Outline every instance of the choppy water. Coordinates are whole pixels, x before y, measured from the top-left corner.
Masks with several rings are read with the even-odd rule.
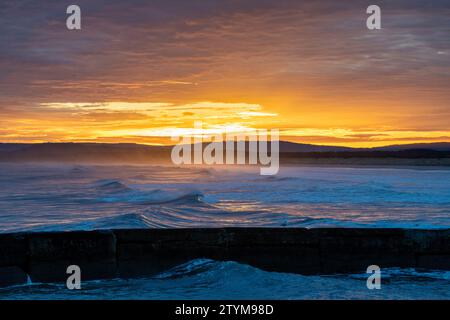
[[[296,167],[282,168],[278,176],[260,176],[255,169],[230,170],[135,166],[103,166],[5,165],[1,164],[0,169],[0,232],[116,228],[139,228],[241,226],[308,227],[338,226],[343,227],[389,227],[434,228],[450,227],[450,170],[422,169],[319,167]]]
[[[256,168],[227,169],[136,166],[10,165],[0,164],[0,232],[109,229],[114,228],[140,228],[242,226],[299,227],[379,227],[450,228],[450,169],[429,168],[285,167],[274,177],[260,176]],[[416,299],[421,298],[450,299],[450,279],[448,274],[434,271],[418,272],[414,270],[384,270],[383,290],[368,290],[365,285],[366,275],[340,276],[306,276],[266,272],[232,262],[218,262],[199,260],[157,277],[147,279],[94,281],[84,283],[84,289],[75,293],[59,285],[38,284],[0,289],[0,298],[71,298],[218,299],[237,299],[254,298],[269,299],[328,298],[399,298]]]
[[[146,299],[162,299],[166,300],[183,299],[214,299],[218,300],[233,299],[394,299],[450,299],[450,272],[428,271],[419,272],[411,269],[386,269],[381,271],[381,290],[368,290],[366,284],[367,274],[320,276],[305,276],[294,274],[267,272],[245,265],[232,262],[219,262],[201,259],[193,261],[152,278],[132,279],[118,279],[83,282],[81,290],[68,290],[63,284],[36,284],[0,289],[0,299]]]

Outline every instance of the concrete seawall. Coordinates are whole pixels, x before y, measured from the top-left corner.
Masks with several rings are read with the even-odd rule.
[[[150,276],[196,258],[207,258],[219,260],[229,260],[248,264],[264,270],[305,274],[359,273],[366,271],[368,266],[374,264],[382,268],[391,267],[403,267],[450,270],[450,230],[386,229],[323,228],[319,229],[289,228],[195,228],[191,229],[144,229],[33,233],[0,234],[0,287],[26,283],[28,277],[34,282],[65,282],[68,276],[66,272],[67,266],[74,264],[81,267],[83,280],[122,277]]]

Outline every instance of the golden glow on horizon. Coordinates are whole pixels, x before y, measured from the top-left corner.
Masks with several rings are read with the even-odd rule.
[[[402,130],[387,126],[377,128],[361,129],[356,127],[338,128],[315,127],[293,128],[290,123],[302,120],[301,113],[280,114],[259,104],[251,103],[233,103],[204,101],[182,104],[163,102],[119,102],[87,103],[45,103],[40,105],[41,113],[31,116],[5,120],[7,129],[1,134],[2,142],[27,142],[31,143],[44,142],[109,142],[113,143],[126,142],[160,145],[173,145],[172,136],[201,136],[205,139],[214,135],[229,133],[251,133],[259,129],[280,129],[280,140],[312,144],[361,147],[373,147],[394,144],[446,141],[450,140],[450,131]],[[195,121],[202,121],[202,129],[195,128]],[[309,118],[310,123],[320,124],[320,116],[319,121]],[[359,123],[356,117],[352,122]]]

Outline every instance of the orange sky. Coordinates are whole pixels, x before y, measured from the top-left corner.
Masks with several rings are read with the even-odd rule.
[[[280,129],[281,139],[305,143],[363,147],[420,142],[450,141],[450,90],[450,52],[448,20],[450,6],[443,3],[432,8],[412,0],[407,7],[396,1],[382,6],[383,18],[382,30],[366,30],[365,1],[350,1],[344,5],[331,1],[318,1],[313,3],[262,1],[227,1],[210,3],[169,0],[134,5],[115,1],[78,1],[83,13],[82,31],[67,31],[58,5],[45,1],[24,11],[21,1],[7,2],[0,14],[0,111],[0,142],[86,141],[167,144],[172,133],[189,132],[195,121],[202,121],[206,132],[223,132],[227,130]]]

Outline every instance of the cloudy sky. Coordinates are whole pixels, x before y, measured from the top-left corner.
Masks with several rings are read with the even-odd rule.
[[[83,141],[108,142],[169,143],[172,133],[188,132],[199,119],[207,132],[221,132],[225,130],[280,129],[282,139],[307,143],[358,146],[375,146],[400,143],[450,141],[450,2],[446,0],[365,1],[237,0],[151,0],[143,1],[107,0],[41,1],[1,0],[0,5],[0,142]],[[380,5],[382,14],[382,30],[366,29],[366,7],[371,4]],[[82,30],[66,29],[66,9],[72,3],[81,7]]]

